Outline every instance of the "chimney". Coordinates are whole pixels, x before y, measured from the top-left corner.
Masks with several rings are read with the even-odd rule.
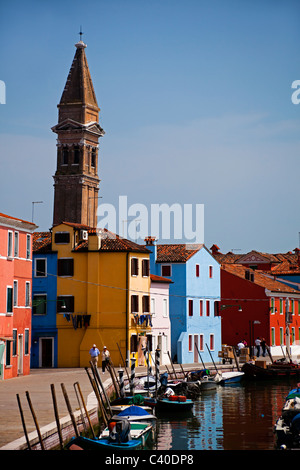
[[[157,238],[149,236],[145,238],[144,241],[146,242],[146,246],[153,246],[156,239]]]
[[[212,253],[212,255],[218,254],[220,249],[215,243],[210,249]]]

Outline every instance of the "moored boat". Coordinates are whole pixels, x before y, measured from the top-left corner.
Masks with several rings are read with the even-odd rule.
[[[150,423],[142,422],[130,422],[125,419],[118,420],[110,420],[107,427],[98,438],[92,439],[82,436],[78,436],[71,439],[69,443],[65,446],[68,450],[75,446],[85,450],[101,450],[105,449],[114,451],[117,450],[125,450],[142,449],[145,445],[152,432],[152,426]]]
[[[260,378],[265,379],[271,378],[272,379],[277,378],[296,377],[300,377],[300,368],[299,364],[291,363],[293,362],[287,363],[280,362],[269,364],[265,364],[264,367],[260,365],[253,363],[248,362],[242,365],[242,370],[245,374],[245,377],[255,378],[260,379]]]
[[[241,381],[245,374],[244,372],[234,371],[230,372],[222,372],[215,375],[214,379],[216,383],[221,385],[234,384],[238,383]]]
[[[292,390],[289,393],[286,398],[285,404],[284,404],[281,415],[276,422],[274,426],[274,431],[276,435],[277,439],[277,447],[300,448],[300,393],[299,384],[297,384],[297,388]]]
[[[138,422],[136,421],[150,422],[152,423],[157,419],[156,416],[148,412],[148,410],[143,407],[132,405],[128,405],[130,406],[127,406],[117,414],[113,416],[112,416],[111,420],[113,421],[117,421],[121,419],[126,419],[129,421],[133,421]]]
[[[156,408],[158,411],[177,412],[183,412],[190,411],[193,409],[194,403],[191,399],[189,399],[184,396],[170,395],[169,397],[165,398],[158,398]]]

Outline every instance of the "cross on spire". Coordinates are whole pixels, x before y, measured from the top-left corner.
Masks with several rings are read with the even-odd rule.
[[[80,32],[79,33],[80,37],[80,41],[82,41],[82,35],[85,33],[82,32],[82,28],[80,25]]]

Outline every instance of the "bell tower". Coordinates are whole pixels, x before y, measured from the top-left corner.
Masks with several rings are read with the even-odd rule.
[[[99,108],[97,102],[85,53],[86,44],[81,40],[75,45],[76,50],[72,65],[58,107],[58,124],[51,128],[57,135],[57,167],[54,177],[54,198],[53,225],[66,221],[81,224],[96,228],[97,222],[98,193],[100,180],[98,176],[98,160],[99,138],[105,134],[99,123]]]

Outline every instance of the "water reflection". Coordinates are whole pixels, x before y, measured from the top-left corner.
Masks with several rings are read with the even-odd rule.
[[[247,381],[240,384],[223,387],[219,386],[214,390],[203,392],[200,397],[195,403],[194,410],[189,414],[170,416],[159,416],[157,422],[157,438],[153,449],[162,450],[274,450],[276,442],[273,428],[274,424],[281,412],[285,397],[290,390],[295,387],[296,383],[283,381],[279,382],[255,382]]]

